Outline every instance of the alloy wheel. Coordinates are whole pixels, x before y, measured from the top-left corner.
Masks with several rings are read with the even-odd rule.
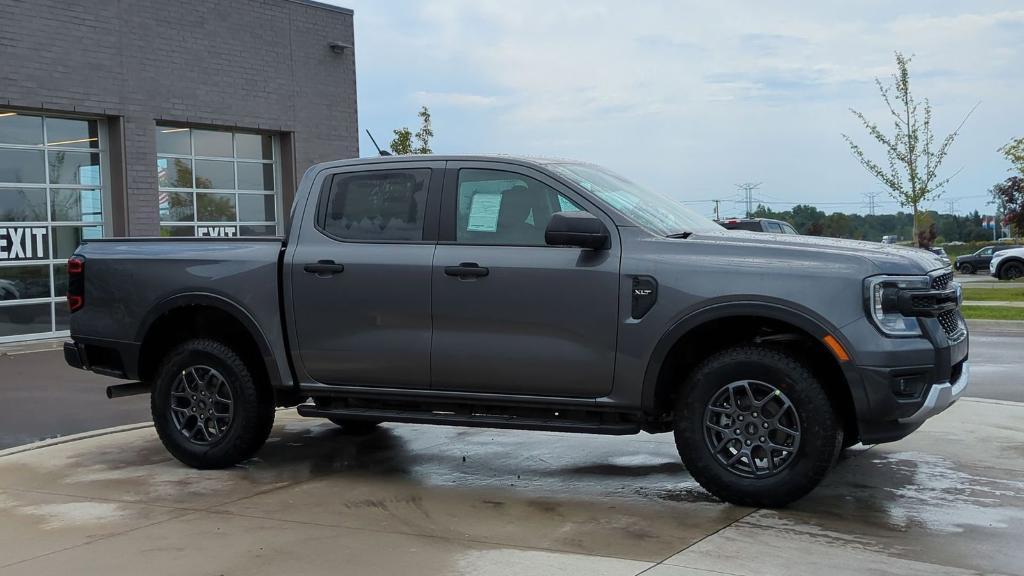
[[[706,407],[704,417],[704,428],[706,445],[720,465],[742,477],[761,478],[772,476],[784,470],[795,458],[800,442],[800,421],[794,405],[781,390],[764,382],[753,380],[741,380],[726,385],[713,395]]]
[[[181,371],[171,388],[171,401],[169,407],[174,424],[180,433],[193,443],[202,445],[211,443],[222,437],[230,428],[234,414],[234,404],[231,390],[221,373],[211,367],[199,365],[187,368]]]

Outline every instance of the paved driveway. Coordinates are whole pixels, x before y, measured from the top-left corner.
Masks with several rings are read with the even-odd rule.
[[[1024,406],[993,401],[963,400],[903,442],[853,451],[820,489],[788,509],[776,511],[736,507],[711,500],[680,467],[670,436],[601,437],[388,424],[367,438],[348,438],[331,424],[281,411],[271,441],[255,460],[226,471],[195,471],[170,460],[149,427],[0,457],[0,574],[321,574],[643,574],[659,576],[797,574],[1024,574]]]

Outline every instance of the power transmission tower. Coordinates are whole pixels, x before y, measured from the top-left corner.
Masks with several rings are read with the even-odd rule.
[[[880,194],[880,192],[870,192],[863,194],[867,200],[867,205],[870,215],[875,215],[876,203],[876,199]]]
[[[949,208],[949,214],[954,215],[956,214],[956,206],[957,200],[953,199],[949,199],[951,200],[947,200],[948,210]]]
[[[760,182],[756,183],[746,182],[747,183],[737,184],[736,187],[744,192],[746,208],[746,217],[750,218],[753,212],[753,197],[752,195],[753,191],[760,187],[762,183]]]
[[[720,220],[720,200],[718,199],[713,200],[713,201],[715,205],[715,219],[716,221]]]

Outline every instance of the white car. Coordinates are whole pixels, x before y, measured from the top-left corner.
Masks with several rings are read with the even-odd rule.
[[[999,279],[1006,280],[1014,280],[1024,277],[1024,248],[1013,248],[1015,249],[1004,250],[994,254],[989,266],[990,275]]]

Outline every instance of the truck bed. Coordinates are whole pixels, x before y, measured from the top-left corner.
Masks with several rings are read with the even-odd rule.
[[[226,307],[251,322],[265,338],[268,352],[282,359],[286,358],[279,304],[279,263],[283,242],[282,238],[110,238],[84,241],[76,253],[85,258],[85,305],[71,317],[72,333],[87,334],[89,340],[117,343],[126,349],[123,377],[138,378],[137,368],[127,359],[133,356],[131,348],[140,344],[162,312],[178,305],[191,303]],[[282,366],[282,376],[287,375],[287,366]]]

